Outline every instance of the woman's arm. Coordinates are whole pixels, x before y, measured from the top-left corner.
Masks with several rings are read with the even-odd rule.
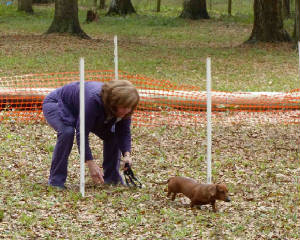
[[[124,153],[130,154],[131,150],[131,132],[130,128],[131,124],[131,118],[125,118],[127,119],[122,119],[122,120],[116,123],[116,127],[115,132],[120,150],[121,151],[123,156],[126,154]]]
[[[131,166],[132,165],[131,150],[131,132],[130,130],[131,120],[129,117],[128,119],[124,119],[117,123],[116,126],[116,133],[117,139],[119,146],[121,153],[122,151],[123,158],[121,164],[121,168],[124,169],[126,163],[127,163]]]

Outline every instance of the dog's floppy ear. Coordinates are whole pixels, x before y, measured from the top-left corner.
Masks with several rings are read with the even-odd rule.
[[[219,184],[215,185],[217,186],[217,191],[219,192],[223,192],[223,193],[227,191],[228,191],[225,185],[223,184]]]
[[[217,185],[213,184],[208,187],[208,191],[211,197],[215,196],[217,192],[216,186]]]

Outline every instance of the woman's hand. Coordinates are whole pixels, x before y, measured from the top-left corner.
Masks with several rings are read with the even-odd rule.
[[[125,168],[125,164],[128,163],[130,167],[132,164],[132,160],[129,152],[127,152],[123,155],[125,156],[123,157],[121,166],[123,170],[127,170]]]
[[[103,184],[104,182],[103,175],[104,177],[102,169],[92,160],[88,160],[86,163],[89,169],[90,175],[92,179],[95,184]]]

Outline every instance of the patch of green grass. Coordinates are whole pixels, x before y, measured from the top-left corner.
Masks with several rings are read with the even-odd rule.
[[[46,219],[41,222],[41,226],[45,227],[43,228],[49,228],[47,229],[52,228],[55,226],[55,218],[52,216],[48,216]]]
[[[27,227],[31,227],[33,225],[37,222],[37,217],[35,215],[27,214],[23,212],[20,216],[19,218],[19,222],[25,226]]]
[[[2,209],[0,209],[0,222],[2,222],[4,218],[4,213],[6,212]]]
[[[95,198],[98,202],[98,200],[102,202],[106,202],[108,198],[108,196],[106,192],[100,192],[102,193],[97,193],[95,196]]]

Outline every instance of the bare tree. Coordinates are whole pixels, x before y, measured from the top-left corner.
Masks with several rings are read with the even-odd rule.
[[[100,0],[100,3],[99,8],[101,9],[105,9],[106,6],[105,1],[106,0]]]
[[[282,0],[254,0],[254,22],[252,32],[250,37],[247,43],[254,43],[258,41],[267,42],[277,42],[290,41],[291,39],[289,35],[283,26],[282,7]]]
[[[109,9],[107,15],[125,15],[129,14],[136,13],[136,12],[131,2],[131,0],[112,0],[110,4]]]
[[[161,4],[161,0],[157,0],[157,9],[156,7],[158,13],[159,11],[160,13]]]
[[[100,1],[99,8],[100,9],[105,9],[105,0],[100,0],[99,3]],[[94,6],[96,10],[97,8],[97,4],[98,0],[94,0]]]
[[[53,0],[33,0],[34,5],[35,3],[42,4],[47,4],[52,3],[55,1]]]
[[[206,4],[206,0],[184,0],[183,5],[183,10],[179,17],[183,18],[194,19],[209,19],[209,16],[207,10]]]
[[[299,25],[300,18],[299,20],[300,16],[300,10],[299,1],[295,1],[295,21],[294,25],[293,40],[294,38],[295,42],[298,42],[300,40],[299,37],[300,23]]]
[[[232,0],[228,0],[228,15],[231,16],[232,14]]]
[[[290,7],[290,0],[282,0],[283,6],[283,17],[285,18],[289,18],[291,16]]]
[[[55,0],[55,13],[53,21],[50,27],[47,32],[48,33],[68,33],[74,35],[76,35],[83,38],[89,38],[89,37],[81,28],[79,23],[78,14],[78,1],[76,0]]]
[[[33,12],[32,4],[32,0],[18,0],[18,11],[26,11],[24,12],[32,14]]]

